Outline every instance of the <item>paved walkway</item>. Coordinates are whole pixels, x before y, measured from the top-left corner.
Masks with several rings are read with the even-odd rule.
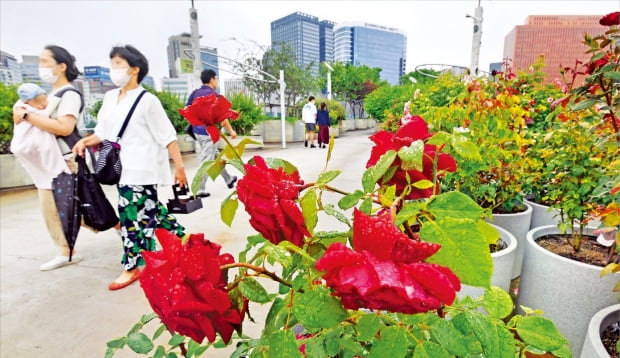
[[[0,357],[7,358],[35,357],[54,358],[80,358],[103,357],[107,342],[128,332],[141,315],[152,311],[138,283],[119,291],[108,291],[107,286],[120,272],[121,242],[113,230],[95,234],[85,229],[80,232],[76,248],[84,260],[77,264],[46,272],[39,271],[38,266],[53,257],[56,252],[48,236],[40,215],[36,190],[27,189],[0,193]],[[204,232],[207,238],[222,245],[224,251],[235,255],[245,247],[245,238],[255,232],[248,223],[248,216],[240,205],[231,229],[219,220],[220,202],[231,193],[220,177],[215,182],[210,181],[207,186],[212,196],[203,200],[204,208],[191,214],[177,216],[190,232]],[[361,187],[361,176],[372,144],[367,138],[374,130],[361,130],[346,133],[338,138],[327,169],[344,171],[332,184],[344,190]],[[284,158],[297,166],[305,182],[313,182],[325,166],[327,149],[304,148],[302,143],[289,143],[287,149],[281,149],[279,144],[268,145],[263,149],[248,150],[244,156],[245,160],[255,155]],[[257,324],[244,323],[244,333],[258,338],[268,306],[250,305]],[[193,178],[199,164],[196,154],[183,156],[189,177]],[[220,350],[209,350],[202,357],[228,357],[232,349]],[[115,187],[105,187],[106,193],[114,206],[117,200]],[[172,195],[168,186],[159,192],[160,200],[165,203]],[[338,223],[321,218],[322,230],[332,229]],[[114,357],[135,357],[127,347]],[[159,325],[151,323],[145,332],[153,332]],[[331,199],[335,203],[338,197]]]

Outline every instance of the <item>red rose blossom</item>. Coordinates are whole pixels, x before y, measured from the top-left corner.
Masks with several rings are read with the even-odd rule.
[[[390,150],[398,151],[400,148],[408,146],[417,140],[425,140],[431,137],[426,123],[421,117],[413,116],[409,122],[404,125],[395,133],[384,131],[380,131],[369,137],[376,144],[371,150],[371,155],[366,165],[366,169],[372,166],[378,162],[381,156]],[[428,144],[424,144],[423,166],[423,171],[413,170],[404,170],[401,166],[402,162],[400,158],[396,158],[392,165],[399,168],[385,185],[396,185],[396,191],[397,195],[401,194],[407,185],[406,176],[410,176],[411,184],[424,179],[433,182],[433,163],[436,153],[438,156],[437,169],[440,177],[442,171],[454,172],[456,169],[456,163],[451,155],[444,153],[437,153],[436,146]],[[430,197],[433,193],[434,188],[422,189],[411,187],[411,191],[406,197],[406,199],[416,199]]]
[[[607,26],[620,25],[620,12],[614,12],[606,15],[602,18],[599,21],[600,25],[605,26]]]
[[[196,98],[190,105],[182,109],[179,109],[179,113],[192,125],[205,125],[207,131],[211,137],[214,143],[218,141],[220,137],[220,133],[218,129],[215,125],[227,119],[237,119],[239,115],[236,111],[231,110],[231,103],[222,95],[217,95],[213,93],[209,95]]]
[[[224,342],[229,342],[234,329],[239,331],[247,305],[247,300],[240,311],[233,307],[227,292],[225,277],[219,266],[235,262],[230,254],[220,254],[220,246],[205,239],[203,234],[191,235],[184,245],[180,239],[165,229],[156,229],[156,236],[162,247],[161,251],[152,252],[144,251],[143,256],[147,264],[140,275],[140,282],[144,292],[152,308],[168,329],[191,338],[200,343],[205,337],[212,343],[216,338],[216,333],[220,334]]]
[[[282,167],[277,169],[268,167],[264,158],[255,155],[253,164],[245,164],[246,175],[237,183],[237,192],[239,200],[244,204],[246,212],[251,216],[249,224],[272,243],[277,244],[283,240],[287,240],[298,246],[302,247],[304,236],[311,236],[305,225],[301,210],[295,201],[298,197],[300,188],[303,183],[297,171],[287,174]]]

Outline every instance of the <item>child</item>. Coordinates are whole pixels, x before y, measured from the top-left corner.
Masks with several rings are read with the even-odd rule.
[[[69,172],[69,170],[58,145],[55,135],[36,127],[29,123],[26,115],[24,120],[14,126],[14,130],[13,137],[11,141],[10,149],[15,155],[22,165],[30,175],[36,187],[40,189],[51,189],[51,183],[53,178],[63,171]],[[48,116],[48,109],[55,106],[48,106],[48,101],[44,90],[37,85],[32,83],[26,83],[19,86],[17,91],[20,99],[15,104],[13,108],[21,107],[26,108],[27,112],[34,112]]]

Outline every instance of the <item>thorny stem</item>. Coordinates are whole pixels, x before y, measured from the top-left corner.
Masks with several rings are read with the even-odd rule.
[[[275,281],[280,283],[291,288],[293,287],[291,283],[281,278],[274,273],[266,270],[265,268],[254,265],[247,263],[239,262],[237,263],[233,263],[220,266],[221,271],[226,269],[242,267],[250,269],[256,272],[260,275],[267,276]],[[240,281],[236,281],[231,283],[232,287],[236,286]],[[304,292],[301,289],[300,292]]]
[[[605,99],[608,106],[613,107],[613,100],[611,96],[611,92],[610,91],[608,92],[604,85],[603,79],[602,75],[599,79],[599,83],[601,87],[601,89],[604,93],[607,92],[605,95]],[[618,124],[616,122],[616,117],[614,111],[610,109],[609,112],[611,116],[611,122],[613,127],[616,134],[620,133],[620,128],[618,128]],[[616,135],[616,140],[620,142],[620,136]]]

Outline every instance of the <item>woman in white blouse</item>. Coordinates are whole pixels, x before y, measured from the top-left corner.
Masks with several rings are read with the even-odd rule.
[[[121,151],[122,174],[118,185],[119,197],[118,207],[124,251],[122,259],[124,270],[118,278],[108,286],[110,290],[117,290],[127,286],[137,280],[140,274],[139,266],[143,265],[142,250],[155,250],[154,229],[164,228],[174,232],[180,236],[184,236],[184,229],[157,199],[157,185],[172,185],[169,166],[169,154],[175,164],[174,182],[182,186],[188,185],[183,162],[176,139],[176,133],[159,100],[152,94],[147,92],[140,99],[120,141]],[[144,55],[130,45],[111,48],[110,56],[111,62],[110,76],[113,83],[120,87],[106,93],[97,118],[97,123],[93,135],[81,139],[73,148],[73,152],[83,156],[86,147],[98,145],[104,139],[115,141],[120,128],[130,109],[144,88],[139,84],[148,73],[148,62]]]

